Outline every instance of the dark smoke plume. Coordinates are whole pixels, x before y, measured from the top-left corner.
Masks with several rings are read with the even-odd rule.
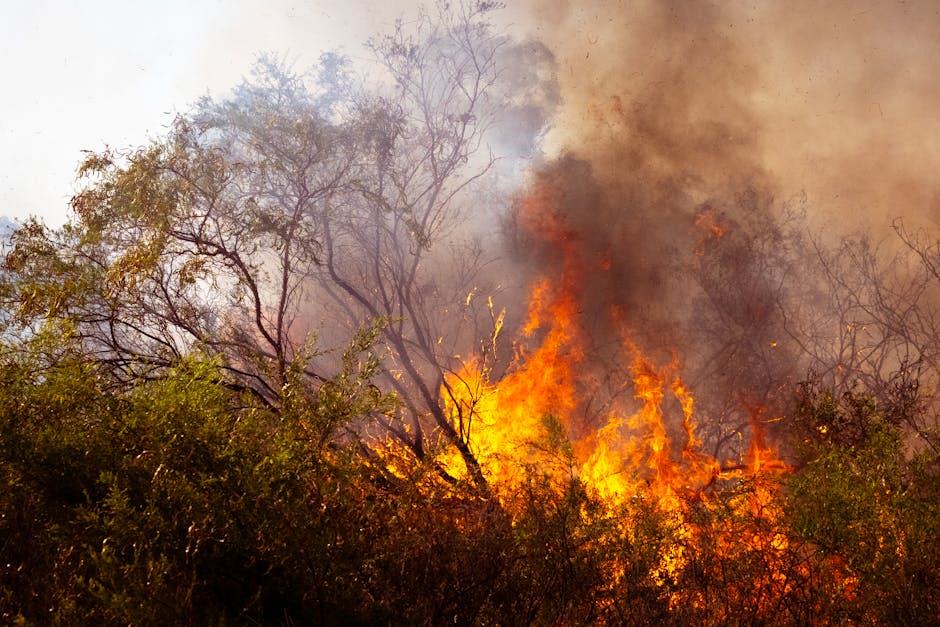
[[[940,55],[940,7],[931,2],[781,2],[741,4],[673,1],[573,3],[547,0],[514,11],[555,56],[561,103],[544,142],[545,160],[530,177],[529,190],[551,186],[555,207],[581,248],[586,267],[583,306],[599,356],[615,340],[609,324],[611,307],[621,312],[646,350],[665,352],[677,349],[716,413],[738,421],[755,406],[773,405],[777,391],[806,374],[796,346],[787,341],[781,300],[796,299],[811,307],[820,297],[812,280],[799,274],[800,252],[787,229],[794,204],[805,212],[805,230],[830,243],[848,234],[872,232],[877,239],[890,236],[889,221],[900,216],[915,224],[931,224],[939,216],[940,118],[935,112],[940,80],[932,65]],[[555,244],[530,233],[517,219],[513,248],[538,273],[561,262]]]
[[[680,271],[692,261],[701,240],[709,235],[696,225],[705,212],[718,212],[726,222],[741,212],[769,212],[773,179],[759,163],[761,125],[748,104],[748,94],[756,88],[757,74],[736,42],[722,32],[723,16],[716,8],[690,3],[654,3],[645,11],[619,12],[608,6],[595,15],[558,7],[545,7],[537,19],[562,25],[558,39],[545,32],[558,58],[563,107],[547,140],[558,156],[542,166],[533,178],[556,189],[557,209],[582,242],[585,259],[597,259],[603,267],[587,274],[586,305],[591,322],[601,324],[611,305],[621,310],[637,331],[674,345],[677,324],[689,315],[689,295]],[[552,257],[549,250],[534,253],[539,267]],[[742,193],[762,202],[740,203]],[[536,240],[525,248],[539,247]]]
[[[849,224],[876,228],[884,225],[884,216],[914,215],[935,217],[938,197],[937,173],[940,162],[940,117],[935,114],[940,84],[934,61],[940,57],[940,7],[930,1],[816,2],[707,3],[606,1],[575,4],[549,1],[535,3],[520,21],[531,24],[556,56],[564,105],[549,139],[556,153],[569,152],[592,163],[599,177],[619,181],[631,173],[622,168],[642,166],[635,176],[670,177],[691,192],[711,196],[719,190],[770,177],[784,195],[806,190],[821,226]]]

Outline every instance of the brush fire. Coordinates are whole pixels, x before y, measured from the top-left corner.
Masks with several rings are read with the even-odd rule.
[[[32,220],[6,235],[0,283],[0,624],[168,624],[757,625],[940,624],[940,246],[938,242],[937,10],[933,2],[876,2],[859,12],[842,3],[710,3],[679,0],[503,3],[462,0],[436,3],[369,39],[370,61],[329,53],[303,74],[268,56],[229,94],[202,98],[145,146],[86,153],[69,224],[54,229]]]
[[[441,391],[448,414],[482,466],[484,475],[511,511],[514,497],[534,471],[556,487],[575,481],[606,505],[608,515],[614,517],[640,505],[665,517],[675,539],[659,556],[653,578],[662,585],[688,565],[695,542],[717,543],[723,551],[750,550],[766,553],[772,565],[775,554],[788,548],[787,535],[779,524],[779,479],[791,468],[766,438],[764,409],[752,405],[748,445],[737,458],[717,458],[705,452],[698,434],[694,392],[681,381],[679,357],[658,364],[640,348],[622,311],[614,304],[608,309],[609,324],[618,334],[614,358],[621,361],[626,379],[615,384],[615,393],[593,373],[582,304],[585,272],[606,272],[610,265],[585,259],[579,236],[556,210],[554,189],[543,180],[517,206],[517,221],[561,257],[558,275],[537,277],[529,292],[526,321],[513,345],[512,363],[502,376],[494,376],[492,350],[465,360],[461,369],[447,376]],[[719,238],[724,234],[710,210],[695,221],[706,239]],[[754,586],[787,586],[786,574],[770,568]],[[448,472],[467,479],[460,455],[453,451],[444,455]],[[673,591],[669,606],[702,602]],[[750,520],[746,533],[732,521]],[[603,409],[589,408],[590,400]]]

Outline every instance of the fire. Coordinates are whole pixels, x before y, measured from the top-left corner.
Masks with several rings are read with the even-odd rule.
[[[480,359],[471,359],[447,379],[444,396],[446,407],[453,419],[463,421],[464,433],[487,476],[496,487],[514,485],[514,470],[545,463],[546,420],[558,422],[572,446],[572,472],[592,490],[613,502],[625,501],[641,492],[655,499],[664,510],[678,510],[682,501],[713,486],[719,478],[732,479],[769,470],[785,470],[755,419],[750,452],[742,463],[726,467],[701,451],[702,441],[697,437],[693,393],[681,382],[679,358],[659,367],[638,348],[620,311],[611,307],[610,324],[620,335],[619,359],[628,366],[633,399],[612,399],[607,415],[583,429],[583,397],[598,395],[597,385],[585,372],[586,333],[581,311],[585,272],[610,268],[610,253],[595,254],[588,263],[583,257],[578,234],[554,209],[556,192],[550,183],[538,180],[530,194],[519,203],[518,224],[560,253],[561,261],[557,276],[540,278],[531,288],[527,314],[513,364],[502,378],[493,381],[491,369]],[[709,208],[698,215],[695,223],[715,238],[723,236],[715,210]],[[682,441],[674,442],[668,423],[681,427]],[[537,339],[539,343],[533,350],[527,343]],[[671,416],[665,406],[674,406]]]
[[[511,496],[532,469],[559,482],[577,480],[607,505],[612,516],[638,499],[670,518],[678,540],[660,558],[657,577],[664,583],[689,562],[688,549],[704,531],[694,521],[693,509],[732,507],[763,522],[744,539],[731,527],[707,530],[731,551],[741,542],[764,551],[786,549],[786,539],[774,530],[778,515],[771,506],[777,489],[770,477],[788,469],[767,441],[757,409],[753,413],[751,445],[745,458],[724,465],[704,452],[697,431],[694,394],[681,380],[679,358],[660,366],[640,349],[618,310],[611,309],[609,323],[620,335],[616,354],[629,378],[622,387],[633,394],[611,394],[598,389],[597,378],[590,375],[586,326],[581,309],[585,272],[609,268],[608,254],[582,259],[577,233],[553,212],[552,187],[541,184],[520,204],[518,222],[562,255],[557,275],[540,278],[531,288],[526,321],[516,347],[516,357],[504,376],[497,378],[483,359],[471,359],[445,381],[445,407],[465,435],[496,495]],[[604,416],[585,416],[585,400],[607,393]],[[723,235],[712,213],[702,213],[698,223],[714,239]],[[718,497],[719,487],[747,481],[751,487],[730,499]],[[460,475],[459,456],[444,457],[448,471]],[[775,585],[771,572],[768,585]]]
[[[471,448],[483,466],[486,477],[497,486],[514,485],[519,469],[540,461],[538,448],[544,435],[546,419],[552,415],[563,420],[576,409],[575,370],[584,355],[571,340],[576,331],[571,325],[575,315],[576,302],[572,297],[551,298],[548,283],[540,282],[533,288],[529,316],[523,332],[529,336],[540,328],[543,320],[552,320],[551,327],[539,348],[526,356],[513,371],[498,381],[490,381],[491,371],[478,360],[469,360],[460,371],[448,377],[449,392],[445,393],[445,406],[451,416],[471,416],[467,433]],[[454,457],[449,467],[459,475],[460,462]]]
[[[608,500],[623,501],[643,492],[655,499],[661,509],[671,511],[681,510],[682,498],[711,485],[720,470],[716,462],[698,452],[699,443],[694,434],[695,427],[692,416],[693,399],[676,375],[677,361],[659,369],[632,344],[627,344],[634,357],[631,369],[636,400],[642,403],[638,411],[630,413],[624,408],[611,415],[605,425],[580,448],[589,450],[578,476]],[[678,455],[668,433],[663,405],[668,393],[681,405],[682,425],[687,440]]]

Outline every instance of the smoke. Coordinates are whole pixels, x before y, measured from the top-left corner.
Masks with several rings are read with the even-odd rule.
[[[940,162],[940,118],[935,109],[940,86],[934,62],[940,52],[940,11],[934,2],[809,2],[713,3],[607,1],[573,4],[548,0],[531,6],[519,21],[529,25],[556,56],[563,104],[547,142],[554,154],[568,153],[589,162],[605,187],[632,178],[672,179],[696,200],[749,184],[772,185],[784,196],[806,190],[820,226],[851,224],[880,229],[888,216],[934,217],[938,196],[937,173]]]
[[[756,110],[767,121],[765,156],[766,166],[778,172],[787,188],[802,186],[832,222],[876,229],[883,228],[886,218],[905,217],[914,220],[936,220],[938,166],[940,162],[940,122],[935,106],[940,90],[934,61],[940,52],[940,10],[934,2],[873,2],[863,6],[851,2],[805,3],[791,7],[770,6],[760,18],[764,32],[773,32],[771,55],[760,69],[763,77]]]
[[[620,341],[610,311],[619,312],[644,350],[663,358],[676,348],[715,414],[741,422],[741,408],[773,403],[776,392],[806,374],[797,349],[788,339],[779,301],[788,297],[811,304],[820,298],[810,278],[801,276],[786,224],[794,204],[806,212],[804,229],[830,243],[850,234],[869,233],[876,239],[891,237],[890,221],[901,216],[908,224],[934,224],[940,214],[940,116],[936,113],[940,84],[933,60],[940,57],[940,10],[933,2],[811,2],[728,3],[611,0],[583,3],[546,0],[511,9],[514,27],[543,43],[552,56],[560,103],[541,144],[542,154],[516,204],[509,238],[516,260],[533,275],[561,276],[566,247],[576,245],[582,267],[581,313],[590,329],[593,355],[606,362],[616,357],[606,348]],[[533,202],[539,203],[557,232],[545,233],[545,220],[533,219]],[[564,230],[564,246],[559,246],[558,225]]]
[[[533,19],[558,26],[539,33],[556,56],[562,104],[544,144],[550,157],[533,177],[533,185],[549,185],[556,190],[551,211],[557,211],[581,242],[585,259],[601,265],[586,274],[585,305],[590,323],[602,325],[613,305],[637,331],[657,338],[660,344],[675,344],[676,325],[690,313],[687,288],[676,276],[691,260],[704,233],[695,225],[702,212],[718,209],[727,221],[742,211],[768,213],[776,180],[761,162],[763,127],[750,98],[759,88],[759,74],[745,48],[729,34],[726,16],[715,7],[697,3],[656,3],[645,6],[594,5],[591,10],[544,3]],[[540,268],[551,258],[551,251],[536,251],[533,256]],[[741,204],[741,193],[760,198],[762,202]],[[521,248],[531,250],[540,246],[537,237]]]

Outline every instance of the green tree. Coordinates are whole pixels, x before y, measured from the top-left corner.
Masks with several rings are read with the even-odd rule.
[[[797,422],[801,429],[802,465],[790,480],[787,507],[788,521],[797,535],[814,546],[814,561],[826,567],[830,599],[824,615],[831,619],[898,624],[925,624],[935,622],[940,614],[940,589],[935,576],[940,570],[940,497],[937,458],[934,450],[913,451],[905,447],[902,426],[907,420],[863,395],[852,393],[835,396],[830,392],[811,385],[806,387]]]
[[[368,532],[381,534],[386,507],[380,498],[372,508],[362,499],[380,489],[385,470],[348,430],[349,423],[373,412],[391,411],[394,402],[368,383],[379,363],[370,349],[378,329],[361,334],[342,358],[341,372],[314,393],[293,381],[283,388],[279,412],[226,385],[218,360],[201,360],[192,355],[160,376],[117,387],[98,361],[73,358],[45,367],[7,350],[1,358],[5,384],[0,391],[0,553],[1,611],[5,623],[21,617],[29,622],[100,622],[104,624],[212,623],[248,620],[322,622],[367,611],[367,587],[356,583],[361,564],[376,552]]]

